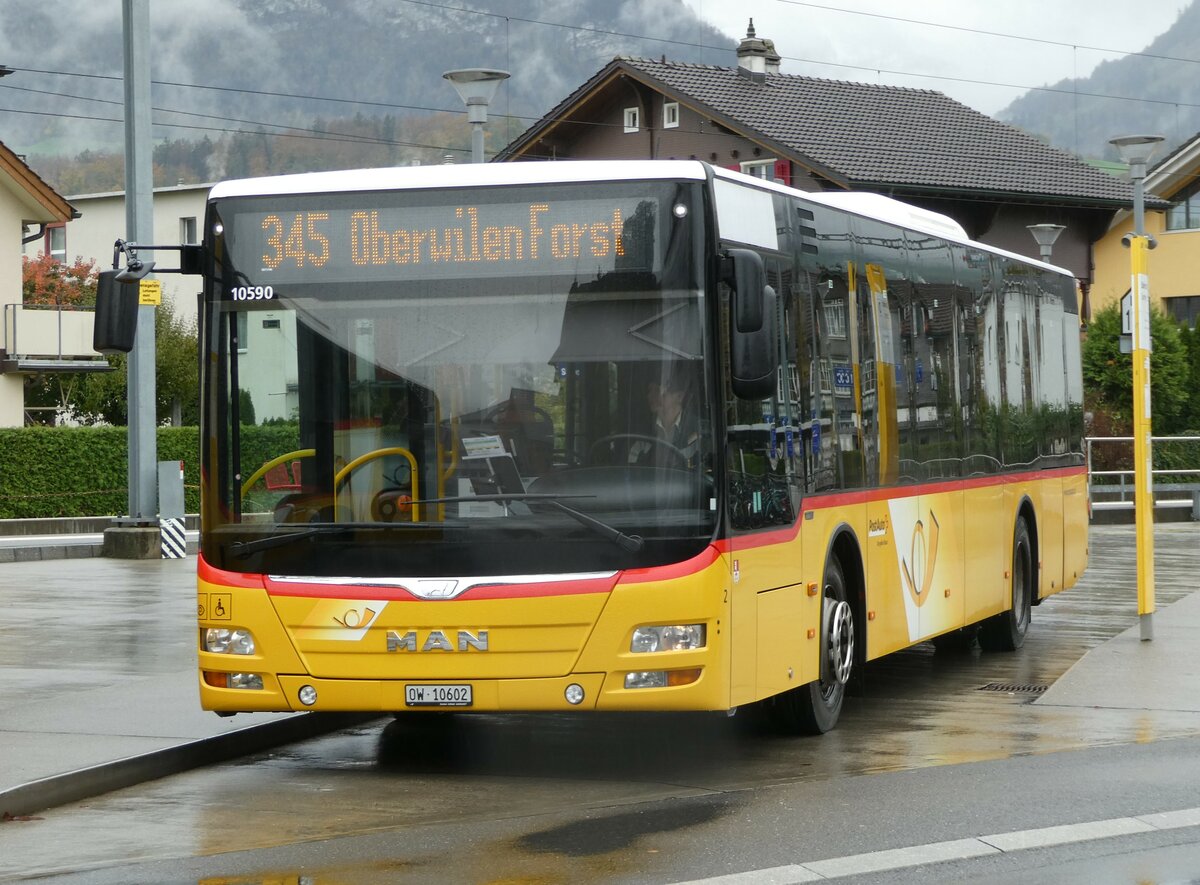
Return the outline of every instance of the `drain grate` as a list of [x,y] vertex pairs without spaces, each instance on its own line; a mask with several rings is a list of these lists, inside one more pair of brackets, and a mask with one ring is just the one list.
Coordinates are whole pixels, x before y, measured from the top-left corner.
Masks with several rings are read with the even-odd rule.
[[980,687],[978,690],[1002,693],[1020,693],[1035,694],[1044,692],[1048,689],[1048,685],[1044,684],[1026,684],[1012,683],[992,682]]

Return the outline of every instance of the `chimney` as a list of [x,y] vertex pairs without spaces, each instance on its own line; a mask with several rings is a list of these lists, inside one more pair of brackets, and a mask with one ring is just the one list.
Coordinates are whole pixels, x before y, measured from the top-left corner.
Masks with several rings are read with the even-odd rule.
[[773,41],[757,38],[752,18],[750,18],[746,36],[737,47],[738,73],[756,82],[765,82],[766,74],[779,72],[781,57],[776,51]]

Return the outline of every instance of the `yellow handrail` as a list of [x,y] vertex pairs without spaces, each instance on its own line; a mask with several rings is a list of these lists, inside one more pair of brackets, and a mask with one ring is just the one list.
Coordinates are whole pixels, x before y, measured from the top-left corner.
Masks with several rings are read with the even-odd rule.
[[270,469],[282,463],[302,458],[315,456],[315,449],[308,449],[298,450],[281,455],[266,462],[245,481],[241,489],[241,494],[243,498],[258,480],[262,478]]
[[334,479],[334,520],[337,521],[338,502],[337,497],[339,487],[350,473],[363,463],[390,455],[399,455],[405,457],[409,464],[411,472],[411,490],[413,501],[413,522],[420,522],[419,509],[419,488],[417,462],[415,457],[408,449],[401,447],[389,447],[371,451],[352,460],[336,473]]

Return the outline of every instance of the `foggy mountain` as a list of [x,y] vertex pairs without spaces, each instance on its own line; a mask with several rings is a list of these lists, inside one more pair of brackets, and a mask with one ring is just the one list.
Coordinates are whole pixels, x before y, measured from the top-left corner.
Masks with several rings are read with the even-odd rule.
[[[437,159],[436,147],[466,147],[469,137],[461,101],[441,75],[446,70],[467,67],[500,68],[513,73],[491,106],[491,145],[504,145],[619,53],[731,64],[738,38],[724,35],[696,18],[680,0],[487,0],[479,10],[463,9],[460,0],[210,0],[200,7],[191,0],[153,0],[150,5],[155,140],[226,138],[231,130],[272,131],[280,124],[306,129],[322,128],[313,122],[390,116],[400,121],[427,119],[439,110],[453,114],[440,141],[422,141]],[[121,5],[93,0],[61,0],[50,5],[0,0],[0,62],[18,70],[0,83],[0,139],[21,154],[63,156],[123,149]],[[415,148],[394,160],[432,159]],[[395,140],[404,141],[403,121]]]
[[1086,157],[1118,159],[1117,152],[1106,142],[1115,136],[1156,132],[1167,138],[1150,162],[1161,159],[1182,142],[1200,131],[1200,4],[1193,3],[1181,13],[1173,26],[1138,54],[1102,63],[1089,77],[1063,80],[1048,87],[1056,91],[1030,91],[996,115],[1060,147]]

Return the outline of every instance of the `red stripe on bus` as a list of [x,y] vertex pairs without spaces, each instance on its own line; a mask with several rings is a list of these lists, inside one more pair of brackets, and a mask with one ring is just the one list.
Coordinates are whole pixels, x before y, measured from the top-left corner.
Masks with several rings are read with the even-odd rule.
[[219,569],[209,564],[202,555],[198,557],[197,573],[199,580],[213,584],[233,587],[263,590],[263,576],[259,574],[233,572]]
[[718,542],[708,546],[699,554],[687,560],[666,565],[625,570],[620,576],[620,584],[644,583],[683,578],[700,572],[712,565],[720,556]]
[[[698,573],[711,566],[721,555],[742,550],[787,543],[796,539],[804,520],[802,516],[794,524],[770,530],[719,539],[691,559],[666,565],[626,570],[611,577],[512,584],[497,583],[476,585],[456,598],[466,600],[533,598],[610,592],[617,583],[632,584],[678,579]],[[812,496],[805,499],[804,511],[814,511],[917,496],[1033,482],[1046,479],[1086,475],[1086,466],[1071,467],[946,480],[918,485],[868,489]],[[266,590],[271,595],[322,598],[338,598],[389,601],[422,601],[405,588],[374,585],[349,586],[338,584],[278,582],[265,576],[226,571],[210,566],[201,555],[198,559],[198,578],[212,584]]]
[[[1049,479],[1085,475],[1087,471],[1086,465],[1070,467],[954,479],[915,485],[868,489],[813,496],[803,499],[803,511],[815,511],[897,499],[999,486],[1016,485]],[[722,553],[787,543],[796,537],[803,521],[803,513],[795,524],[771,530],[745,534],[719,540],[715,545]]]

